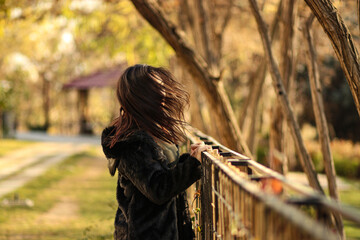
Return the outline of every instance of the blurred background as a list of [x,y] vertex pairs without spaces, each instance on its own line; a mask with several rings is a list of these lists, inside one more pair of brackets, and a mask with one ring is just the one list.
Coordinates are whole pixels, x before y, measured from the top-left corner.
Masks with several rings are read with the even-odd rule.
[[[167,67],[190,93],[190,105],[185,116],[189,123],[228,146],[220,127],[225,124],[214,117],[217,106],[210,104],[203,89],[189,72],[186,66],[162,37],[137,11],[130,0],[0,0],[0,172],[0,182],[20,172],[62,153],[62,158],[53,162],[60,165],[32,181],[31,185],[18,190],[12,189],[0,196],[7,199],[29,199],[36,204],[32,211],[26,208],[8,208],[4,204],[0,210],[0,239],[111,239],[112,221],[116,207],[114,181],[110,183],[106,168],[106,163],[99,146],[99,136],[103,128],[109,125],[119,112],[115,94],[115,84],[124,69],[128,66],[139,63]],[[277,99],[269,72],[265,63],[262,43],[254,17],[246,1],[213,1],[202,10],[199,1],[171,0],[157,0],[157,4],[169,21],[173,23],[180,36],[197,54],[205,59],[213,76],[219,76],[237,123],[254,159],[269,167],[271,157],[286,158],[286,167],[281,166],[280,171],[284,173],[302,171],[294,146],[286,126],[278,140],[283,147],[279,154],[270,154],[271,129],[275,129]],[[360,121],[349,86],[330,42],[319,23],[315,20],[312,26],[312,31],[324,103],[324,111],[327,119],[333,158],[337,174],[342,177],[341,200],[360,208]],[[258,5],[270,31],[273,53],[281,69],[287,69],[289,82],[287,89],[289,99],[300,126],[303,139],[318,172],[325,173],[311,98],[305,42],[302,35],[303,23],[310,11],[303,1],[295,2],[290,18],[286,18],[281,0],[258,0]],[[360,46],[360,36],[356,1],[350,0],[333,1],[352,35],[356,47]],[[286,27],[289,23],[293,27],[289,35],[291,39],[290,61],[283,57]],[[208,41],[204,40],[199,27],[208,21],[213,34],[207,33]],[[33,226],[53,222],[63,226],[54,230],[50,225],[41,231]],[[360,231],[349,226],[346,232],[355,239],[360,239]],[[41,157],[24,163],[25,158],[36,155]],[[65,197],[70,192],[79,192],[73,196]],[[40,149],[48,149],[47,153],[40,154]],[[52,209],[51,215],[35,216],[47,213]],[[96,218],[96,222],[88,222],[89,218]],[[13,225],[17,220],[21,226]],[[85,190],[92,189],[93,195]],[[10,166],[17,166],[12,172]],[[71,235],[68,228],[74,228]],[[108,206],[105,210],[99,206]]]
[[[188,121],[194,126],[222,141],[212,114],[214,107],[209,105],[204,93],[195,82],[187,70],[175,56],[174,52],[158,33],[137,12],[130,1],[91,0],[87,1],[22,1],[1,1],[0,53],[0,135],[4,138],[15,137],[15,132],[40,131],[53,135],[99,134],[119,113],[115,95],[115,84],[122,71],[128,66],[139,63],[168,67],[191,94],[191,102],[187,117]],[[256,24],[247,3],[231,1],[218,6],[212,15],[217,28],[215,37],[221,38],[219,49],[214,49],[219,67],[214,72],[221,71],[221,79],[238,123],[253,155],[265,164],[270,130],[273,126],[271,114],[277,101],[269,73],[263,67],[264,56],[261,41]],[[313,27],[314,45],[316,49],[325,110],[331,140],[336,144],[345,143],[347,149],[360,140],[360,120],[348,84],[328,38],[316,20]],[[295,7],[291,49],[292,55],[291,81],[288,93],[291,104],[299,122],[305,140],[317,140],[317,135],[309,85],[304,42],[301,32],[301,23],[310,12],[305,3],[299,2]],[[189,18],[196,7],[187,9],[182,1],[158,1],[165,14],[177,27],[190,46],[198,50],[197,54],[204,56],[196,28],[196,16],[186,22],[183,17]],[[273,51],[278,62],[285,64],[281,57],[281,50],[283,45],[281,31],[286,23],[286,19],[279,18],[280,1],[266,0],[258,2],[264,18],[272,31]],[[333,1],[353,36],[355,44],[359,44],[359,31],[355,11],[356,5],[355,1]],[[352,176],[360,176],[360,164],[354,164]],[[256,92],[256,83],[258,78],[263,79],[261,88]],[[296,167],[295,157],[289,157],[291,167]],[[358,147],[353,151],[359,163]],[[291,154],[295,149],[289,146],[287,151]],[[309,151],[315,146],[311,144]]]

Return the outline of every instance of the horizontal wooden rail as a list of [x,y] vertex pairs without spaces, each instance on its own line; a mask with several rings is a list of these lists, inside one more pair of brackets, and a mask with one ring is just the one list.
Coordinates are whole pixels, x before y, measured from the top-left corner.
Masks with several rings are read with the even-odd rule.
[[334,230],[330,229],[314,217],[301,210],[296,206],[305,206],[309,209],[313,208],[318,214],[325,209],[340,213],[345,218],[360,226],[360,215],[357,210],[339,203],[319,193],[310,187],[291,181],[282,175],[222,145],[214,139],[191,127],[187,127],[189,144],[201,141],[213,147],[214,151],[202,153],[203,167],[203,176],[200,188],[200,199],[197,203],[197,207],[200,211],[200,221],[201,231],[198,235],[198,239],[330,239],[339,239]]

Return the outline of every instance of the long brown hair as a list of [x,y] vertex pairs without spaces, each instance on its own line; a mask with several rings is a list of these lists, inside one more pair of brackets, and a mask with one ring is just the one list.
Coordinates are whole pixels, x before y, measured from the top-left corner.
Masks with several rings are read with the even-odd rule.
[[110,143],[112,148],[119,139],[127,136],[140,129],[145,130],[153,136],[166,142],[170,142],[177,143],[183,139],[184,134],[184,109],[188,102],[189,96],[187,92],[183,89],[181,84],[176,81],[170,72],[163,68],[158,68],[146,65],[137,64],[126,69],[120,78],[117,84],[117,97],[120,104],[120,115],[114,121],[112,125],[115,126],[115,133]]

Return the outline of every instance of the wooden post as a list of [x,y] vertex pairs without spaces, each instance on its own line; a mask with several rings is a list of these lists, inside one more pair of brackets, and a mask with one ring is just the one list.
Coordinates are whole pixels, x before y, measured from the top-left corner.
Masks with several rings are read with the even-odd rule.
[[89,90],[87,89],[82,89],[78,90],[78,102],[80,118],[79,117],[80,130],[80,134],[92,134],[93,132],[89,122],[88,106],[88,102]]

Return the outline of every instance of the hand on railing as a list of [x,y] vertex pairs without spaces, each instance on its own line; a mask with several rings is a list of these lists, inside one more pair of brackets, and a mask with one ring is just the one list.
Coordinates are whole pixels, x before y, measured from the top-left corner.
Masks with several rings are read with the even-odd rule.
[[211,146],[207,145],[204,144],[204,142],[201,142],[197,143],[191,145],[191,150],[190,155],[196,158],[201,162],[201,152],[211,150],[212,148]]

